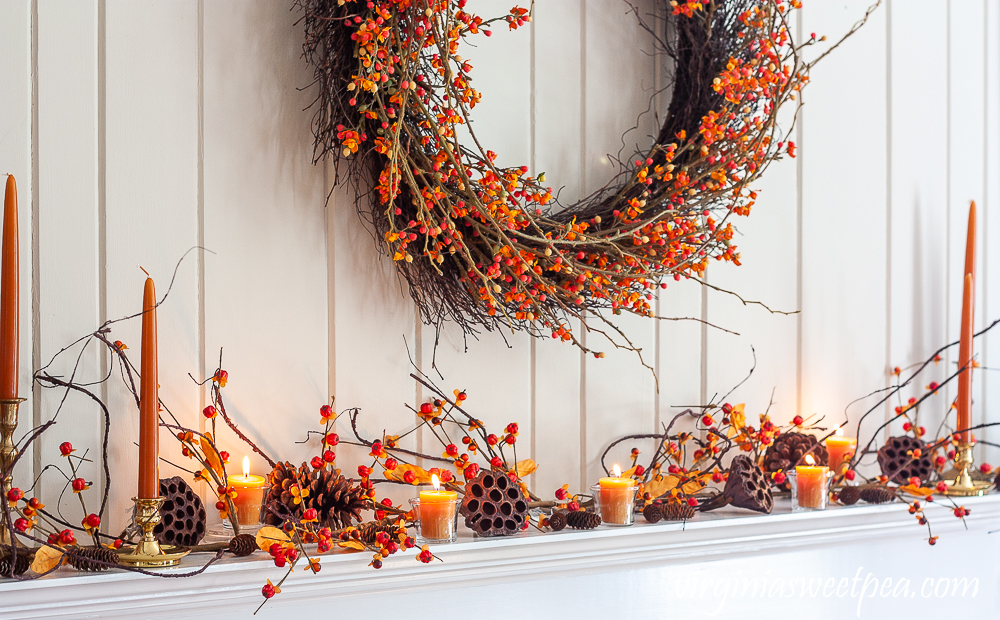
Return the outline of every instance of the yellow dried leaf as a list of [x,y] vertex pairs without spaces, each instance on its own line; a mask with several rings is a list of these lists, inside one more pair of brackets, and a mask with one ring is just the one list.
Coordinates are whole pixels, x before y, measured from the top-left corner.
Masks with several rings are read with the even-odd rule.
[[362,542],[354,540],[349,540],[337,543],[339,547],[347,549],[354,551],[366,551],[366,546]]
[[385,470],[385,477],[390,480],[404,481],[404,476],[407,471],[412,471],[416,477],[413,484],[426,484],[431,482],[431,474],[419,466],[408,464],[400,464],[393,470]]
[[534,472],[538,466],[536,462],[531,459],[525,459],[516,463],[515,470],[516,475],[520,478],[527,476]]
[[633,467],[627,470],[622,472],[621,477],[622,478],[629,478],[634,476],[637,466],[633,466]]
[[672,474],[665,476],[659,476],[646,483],[644,487],[644,491],[649,493],[652,498],[656,498],[666,493],[675,488],[680,480],[678,476]]
[[209,465],[219,476],[223,476],[223,469],[221,461],[214,445],[211,433],[206,432],[204,437],[199,437],[202,450]]
[[286,533],[277,527],[266,526],[257,531],[256,538],[257,546],[263,551],[268,552],[274,543],[280,543],[283,547],[290,548],[294,548],[294,544]]
[[913,485],[905,485],[900,487],[900,490],[907,494],[919,497],[927,497],[935,493],[935,489],[921,487]]
[[36,551],[34,559],[30,567],[32,571],[38,574],[45,573],[59,565],[64,559],[64,552],[60,549],[48,546],[44,546]]

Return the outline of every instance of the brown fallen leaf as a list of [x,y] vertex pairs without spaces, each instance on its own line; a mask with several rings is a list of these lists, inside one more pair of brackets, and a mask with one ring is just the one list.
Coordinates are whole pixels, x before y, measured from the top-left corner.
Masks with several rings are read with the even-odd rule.
[[33,572],[40,574],[48,572],[63,562],[65,555],[63,550],[49,546],[44,546],[36,551],[34,559],[30,567]]

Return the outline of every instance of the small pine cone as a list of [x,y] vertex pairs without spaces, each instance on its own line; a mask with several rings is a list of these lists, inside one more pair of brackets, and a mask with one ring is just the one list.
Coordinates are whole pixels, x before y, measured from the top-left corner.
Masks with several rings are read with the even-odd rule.
[[692,519],[695,514],[695,508],[687,504],[675,503],[661,505],[662,516],[666,520],[679,521]]
[[859,494],[861,499],[871,504],[881,504],[891,502],[896,498],[895,492],[890,488],[880,485],[865,485],[860,488]]
[[78,547],[72,550],[72,554],[67,554],[67,562],[73,567],[80,571],[93,572],[99,572],[108,570],[119,563],[117,553],[108,548],[100,547]]
[[[14,566],[14,575],[17,576],[24,574],[30,566],[33,553],[27,549],[19,548],[16,560],[13,562]],[[6,578],[11,576],[11,572],[12,556],[9,548],[5,548],[0,556],[0,578]]]
[[595,528],[601,524],[601,517],[595,513],[583,511],[571,511],[566,516],[568,526],[575,529],[583,529],[587,530]]
[[566,527],[568,519],[565,512],[561,511],[556,511],[548,518],[548,525],[552,531],[560,531]]
[[645,520],[650,523],[656,523],[663,518],[662,510],[660,505],[651,503],[644,507],[642,512]]
[[378,534],[384,532],[391,535],[399,528],[389,523],[375,521],[366,523],[359,528],[359,534],[361,541],[367,544],[374,544]]
[[234,556],[243,557],[250,555],[258,549],[256,538],[249,534],[239,534],[230,541],[229,546],[229,550]]
[[854,486],[844,486],[838,493],[839,501],[845,505],[853,505],[861,498],[861,491],[860,487]]

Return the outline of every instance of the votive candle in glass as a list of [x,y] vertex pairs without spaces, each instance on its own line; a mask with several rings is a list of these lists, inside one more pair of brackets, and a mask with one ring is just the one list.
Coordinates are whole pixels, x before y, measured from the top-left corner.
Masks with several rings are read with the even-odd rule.
[[824,510],[827,506],[829,481],[832,475],[828,467],[816,465],[812,455],[806,455],[805,464],[796,466],[795,471],[788,473],[792,492],[792,510]]
[[837,475],[842,474],[845,464],[849,463],[856,451],[857,441],[855,438],[845,437],[841,428],[838,428],[833,436],[829,437],[826,441],[826,447],[829,455],[828,464],[829,468]]
[[419,499],[410,499],[417,523],[418,542],[442,543],[453,542],[457,539],[457,511],[459,502],[457,492],[440,488],[440,481],[436,475],[432,475],[433,490],[422,490],[419,494]]
[[[236,511],[236,520],[241,528],[258,526],[261,521],[263,501],[269,487],[264,476],[250,474],[249,458],[244,456],[243,465],[243,475],[230,475],[227,479],[230,486],[234,487],[237,496],[233,500],[233,504]],[[232,527],[227,519],[225,526]]]
[[613,476],[601,478],[598,484],[591,488],[597,507],[597,511],[601,518],[602,522],[609,525],[624,526],[632,525],[634,518],[634,510],[635,496],[638,488],[633,479],[629,478],[622,478],[620,467],[616,464],[613,469]]

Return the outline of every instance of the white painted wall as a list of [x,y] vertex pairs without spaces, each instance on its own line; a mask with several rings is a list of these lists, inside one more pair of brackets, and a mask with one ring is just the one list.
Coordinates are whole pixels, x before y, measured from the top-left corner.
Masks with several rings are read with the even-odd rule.
[[[300,461],[314,449],[297,443],[318,421],[317,409],[335,393],[339,407],[361,406],[365,431],[378,434],[410,423],[403,405],[425,397],[408,376],[407,344],[418,366],[430,370],[434,333],[420,324],[387,259],[377,257],[347,195],[337,191],[328,210],[323,201],[334,171],[312,165],[309,126],[309,70],[301,63],[298,15],[285,2],[82,0],[1,0],[0,22],[0,171],[16,174],[21,192],[22,396],[22,430],[49,418],[57,397],[30,393],[30,370],[103,320],[139,310],[143,265],[165,293],[178,257],[200,242],[213,253],[193,254],[183,263],[160,317],[161,392],[181,418],[197,425],[206,395],[187,378],[212,370],[224,346],[230,407],[240,425],[274,456]],[[799,158],[775,165],[760,183],[761,200],[740,226],[743,267],[712,266],[710,281],[799,315],[777,316],[689,283],[671,283],[658,303],[663,315],[701,317],[742,334],[736,337],[689,322],[621,321],[657,364],[661,390],[628,354],[586,359],[570,346],[486,333],[477,342],[446,328],[435,357],[447,388],[467,388],[472,408],[492,427],[518,420],[522,429],[519,453],[540,461],[535,488],[546,495],[562,483],[583,486],[598,474],[600,452],[618,434],[652,431],[679,409],[724,392],[745,376],[756,350],[757,372],[731,399],[761,413],[774,393],[773,415],[784,421],[797,413],[840,416],[849,401],[886,384],[889,367],[914,363],[957,334],[967,200],[980,203],[980,259],[977,326],[1000,316],[1000,174],[1000,4],[986,0],[887,0],[867,26],[815,70],[798,126]],[[622,3],[611,0],[541,0],[530,29],[496,33],[469,52],[485,102],[476,111],[476,130],[505,163],[527,165],[548,175],[569,200],[604,183],[621,137],[661,83],[648,44]],[[122,390],[112,383],[113,523],[121,523],[135,484],[137,414]],[[101,436],[96,409],[76,400],[18,477],[24,480],[52,459],[61,440],[97,449]],[[836,38],[864,13],[868,0],[807,3],[796,30]],[[997,419],[1000,375],[985,370],[976,377],[976,420]],[[625,143],[645,144],[657,121],[646,114]],[[980,347],[984,367],[998,366],[999,331]],[[471,8],[483,14],[506,12],[510,0],[477,0]],[[137,346],[139,325],[116,326],[115,338]],[[86,372],[97,377],[106,359],[92,350],[85,355]],[[62,483],[54,476],[42,480],[46,497],[54,497]],[[164,434],[163,456],[179,461],[178,451]],[[239,457],[245,451],[223,433],[225,446]],[[409,446],[432,449],[429,438],[413,437]],[[349,470],[357,461],[344,449],[340,458]],[[944,375],[953,355],[927,381]]]

